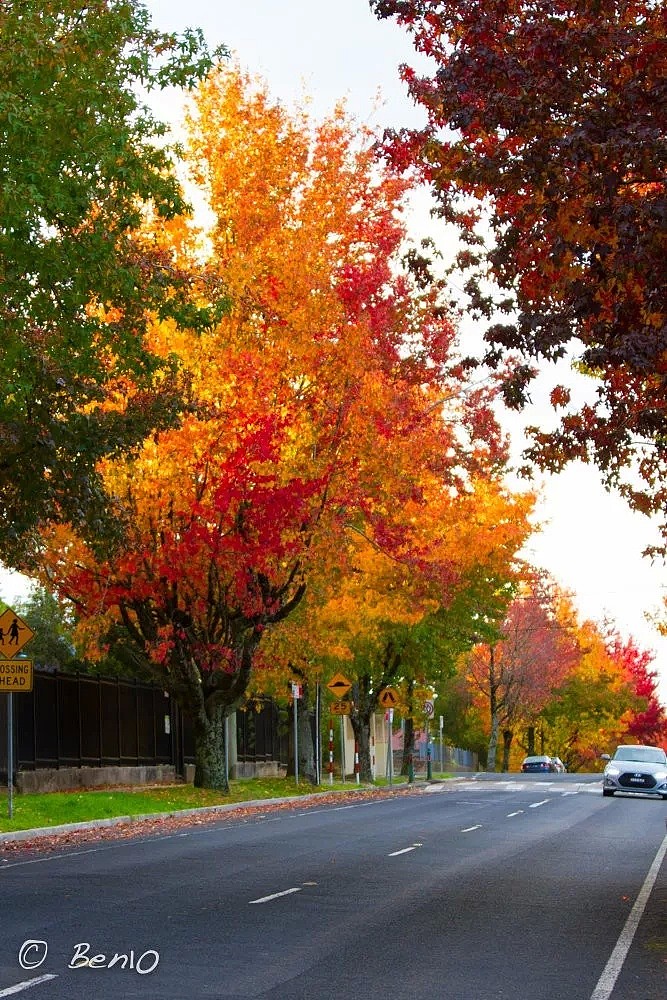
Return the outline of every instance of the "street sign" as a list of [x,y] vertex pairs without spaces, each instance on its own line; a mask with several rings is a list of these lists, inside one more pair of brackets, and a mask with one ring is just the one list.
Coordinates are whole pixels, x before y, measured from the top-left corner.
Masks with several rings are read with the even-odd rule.
[[396,706],[400,700],[398,692],[392,688],[384,688],[379,694],[378,698],[380,705],[385,708],[392,708]]
[[432,717],[434,713],[434,702],[430,700],[424,702],[423,708],[425,716]]
[[0,664],[0,693],[26,693],[33,690],[33,661],[21,659],[11,660],[1,659]]
[[352,686],[352,682],[339,672],[328,682],[327,687],[332,694],[337,698],[341,698],[348,693]]
[[34,632],[11,608],[7,608],[0,616],[0,657],[14,658],[34,636]]
[[292,683],[292,697],[295,699],[301,699],[303,696],[303,686],[298,683]]
[[338,715],[342,716],[351,714],[352,702],[340,701],[333,702],[330,707],[330,711],[332,715]]

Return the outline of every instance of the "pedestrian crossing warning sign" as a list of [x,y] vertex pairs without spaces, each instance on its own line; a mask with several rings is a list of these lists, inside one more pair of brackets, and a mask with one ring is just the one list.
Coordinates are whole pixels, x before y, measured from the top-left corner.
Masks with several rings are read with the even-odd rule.
[[398,693],[395,689],[389,687],[383,689],[378,696],[379,703],[385,708],[392,708],[398,705],[400,699]]
[[16,656],[34,636],[34,632],[11,608],[7,608],[0,616],[0,658],[10,659]]

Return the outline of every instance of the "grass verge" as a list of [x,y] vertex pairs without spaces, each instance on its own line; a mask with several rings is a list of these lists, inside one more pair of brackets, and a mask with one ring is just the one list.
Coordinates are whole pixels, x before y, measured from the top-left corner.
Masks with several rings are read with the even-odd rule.
[[212,790],[195,788],[191,785],[176,785],[129,788],[106,788],[98,790],[26,794],[15,794],[13,798],[13,817],[9,820],[7,793],[0,794],[0,832],[11,832],[123,816],[133,816],[283,797],[311,794],[316,791],[349,790],[356,786],[350,783],[323,784],[316,787],[302,781],[297,785],[293,778],[257,778],[231,781],[229,796]]

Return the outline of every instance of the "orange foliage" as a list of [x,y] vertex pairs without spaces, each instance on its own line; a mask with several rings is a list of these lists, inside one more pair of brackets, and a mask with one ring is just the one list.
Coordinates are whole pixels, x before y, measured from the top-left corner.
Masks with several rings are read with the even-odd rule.
[[[253,656],[264,630],[294,612],[316,570],[319,580],[359,558],[394,568],[422,590],[421,601],[452,586],[466,566],[482,558],[495,559],[514,545],[516,505],[508,504],[493,476],[504,451],[489,410],[493,389],[469,391],[453,354],[454,330],[431,289],[420,291],[399,265],[405,231],[400,209],[407,182],[376,161],[369,135],[353,126],[340,109],[319,127],[271,102],[265,89],[239,71],[218,71],[202,86],[193,114],[191,155],[197,180],[207,193],[214,220],[204,240],[188,236],[182,223],[161,227],[153,236],[183,270],[214,275],[227,286],[231,311],[207,331],[197,336],[155,319],[150,347],[164,358],[177,355],[189,391],[179,427],[154,434],[132,455],[107,460],[101,470],[126,528],[123,548],[101,557],[73,535],[44,534],[43,567],[89,619],[118,618],[166,685],[171,686],[195,714],[208,705],[237,705],[247,690]],[[364,552],[349,539],[357,531],[373,542]],[[206,281],[193,282],[198,297],[206,295]],[[202,264],[200,248],[208,246],[209,258]],[[399,614],[419,614],[407,606]]]

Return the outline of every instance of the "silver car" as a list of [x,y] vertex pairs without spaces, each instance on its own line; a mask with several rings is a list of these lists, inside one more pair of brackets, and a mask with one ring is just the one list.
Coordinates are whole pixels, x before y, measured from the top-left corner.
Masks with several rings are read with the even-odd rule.
[[612,758],[607,754],[601,754],[602,758],[608,762],[603,773],[603,796],[613,796],[615,792],[637,793],[660,796],[667,800],[667,755],[662,748],[642,745],[622,745],[617,748]]

